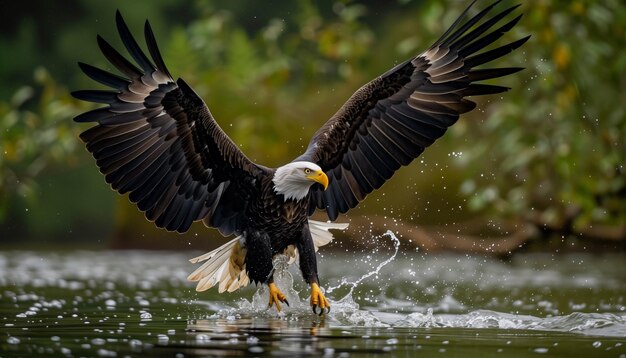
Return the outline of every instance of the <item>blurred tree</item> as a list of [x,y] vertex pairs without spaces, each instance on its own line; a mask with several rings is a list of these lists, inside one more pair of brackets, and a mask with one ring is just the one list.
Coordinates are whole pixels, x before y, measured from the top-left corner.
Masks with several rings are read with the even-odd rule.
[[626,53],[622,50],[626,32],[626,7],[622,1],[614,0],[600,2],[580,1],[537,1],[525,7],[525,18],[516,30],[518,36],[529,32],[534,36],[522,52],[515,53],[507,60],[511,64],[523,64],[527,69],[511,83],[512,91],[504,95],[505,101],[493,101],[482,108],[490,119],[481,121],[463,121],[453,130],[454,136],[462,144],[455,151],[464,153],[455,159],[463,166],[464,180],[460,191],[469,198],[468,206],[489,215],[529,220],[565,239],[569,234],[600,236],[609,239],[626,239],[626,106]]
[[5,219],[9,203],[16,197],[31,203],[36,201],[36,179],[49,165],[76,162],[74,153],[77,146],[76,137],[79,131],[71,122],[71,118],[80,112],[80,108],[70,99],[66,90],[60,89],[44,68],[37,68],[34,75],[37,87],[25,86],[17,90],[9,101],[0,103],[0,163],[0,197],[0,220]]
[[[0,209],[0,221],[21,201],[44,197],[45,192],[36,186],[43,168],[67,168],[68,163],[82,185],[71,190],[89,194],[101,189],[96,199],[76,197],[94,232],[104,232],[114,216],[93,212],[94,200],[105,210],[114,206],[116,195],[109,192],[81,145],[77,145],[77,126],[69,119],[82,108],[68,97],[66,87],[57,85],[45,69],[36,70],[35,80],[29,81],[34,66],[45,63],[52,76],[72,89],[97,86],[81,75],[73,64],[77,59],[110,69],[95,47],[94,33],[101,33],[120,49],[113,21],[114,8],[119,7],[139,39],[143,20],[150,17],[170,72],[187,80],[205,100],[223,128],[253,160],[272,166],[290,160],[303,150],[314,131],[361,85],[430,45],[466,6],[466,2],[402,1],[392,3],[300,0],[278,6],[275,2],[253,4],[238,0],[220,4],[198,0],[193,6],[169,0],[128,4],[121,1],[96,3],[84,0],[66,0],[71,6],[71,19],[45,17],[49,5],[34,6],[11,2],[14,13],[30,14],[3,22],[0,51],[13,57],[1,56],[0,77],[8,84],[0,95]],[[592,228],[602,228],[597,236],[624,240],[626,223],[626,106],[626,54],[621,49],[626,28],[626,6],[620,1],[539,1],[523,5],[524,19],[507,37],[509,41],[532,33],[530,42],[503,62],[501,66],[525,66],[527,70],[497,82],[514,88],[510,92],[483,102],[407,169],[402,170],[383,189],[370,196],[352,215],[373,214],[403,219],[414,224],[450,224],[477,215],[484,223],[506,219],[550,229],[559,238],[588,232]],[[177,235],[156,231],[125,198],[120,198],[115,216],[118,240],[141,240],[136,246],[148,245],[139,231],[170,239]],[[28,227],[34,218],[21,218]],[[62,227],[57,235],[61,238],[68,230]],[[203,232],[199,225],[193,232]]]

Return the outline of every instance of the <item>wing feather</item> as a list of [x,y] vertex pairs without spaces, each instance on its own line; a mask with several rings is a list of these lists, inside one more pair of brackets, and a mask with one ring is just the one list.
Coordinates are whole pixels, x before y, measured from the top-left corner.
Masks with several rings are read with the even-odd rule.
[[397,169],[401,166],[399,162],[381,146],[375,138],[368,137],[364,137],[364,139],[359,147],[359,152],[355,151],[355,157],[360,155],[362,152],[368,160],[371,160],[375,169],[368,173],[376,173],[369,176],[370,178],[375,180],[379,177],[375,174],[380,174],[381,182],[376,184],[375,189],[379,188],[385,180],[389,179]]
[[383,120],[390,122],[393,126],[405,131],[409,136],[412,142],[419,147],[426,147],[433,143],[434,139],[439,137],[445,133],[445,128],[426,122],[420,121],[419,118],[412,118],[404,115],[404,114],[392,110],[384,114]]
[[201,220],[227,234],[240,231],[244,205],[254,192],[256,180],[269,172],[253,164],[223,132],[204,103],[182,79],[174,81],[163,61],[150,25],[146,22],[144,32],[150,57],[146,55],[132,35],[121,14],[116,12],[116,24],[123,44],[135,64],[131,62],[101,37],[97,37],[98,46],[106,58],[123,76],[116,75],[87,64],[79,63],[80,67],[87,76],[113,90],[82,90],[73,92],[74,97],[86,101],[108,105],[76,116],[75,121],[97,123],[80,135],[107,181],[120,194],[129,193],[129,198],[156,225],[172,231],[185,232],[194,221]]
[[501,2],[497,1],[467,20],[463,21],[474,1],[452,25],[427,51],[398,65],[359,89],[344,105],[313,137],[305,153],[296,159],[312,161],[320,165],[329,177],[329,188],[323,192],[321,187],[313,186],[310,198],[309,214],[318,209],[324,209],[331,220],[353,208],[370,192],[380,187],[399,168],[410,163],[457,121],[460,115],[474,109],[476,104],[465,97],[506,92],[507,87],[476,83],[478,81],[501,77],[517,72],[522,68],[496,68],[478,69],[474,68],[504,56],[522,45],[529,36],[495,48],[485,50],[519,22],[521,15],[504,21],[518,6],[507,8],[489,17],[489,13]]

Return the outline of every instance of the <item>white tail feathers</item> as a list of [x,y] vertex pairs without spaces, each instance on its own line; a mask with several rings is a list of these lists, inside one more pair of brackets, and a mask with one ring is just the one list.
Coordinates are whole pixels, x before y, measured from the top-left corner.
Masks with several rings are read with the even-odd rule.
[[[245,268],[245,258],[247,250],[245,247],[245,241],[241,235],[210,252],[194,258],[189,261],[195,263],[206,261],[201,266],[188,276],[189,281],[197,282],[196,291],[204,291],[214,286],[219,283],[218,289],[219,293],[226,292],[232,292],[240,288],[248,285],[250,281]],[[333,235],[328,231],[334,229],[339,230],[343,230],[348,227],[348,223],[329,223],[312,220],[309,220],[309,226],[316,252],[320,247],[330,243],[333,239]],[[289,258],[289,264],[295,262],[298,256],[298,252],[294,245],[289,245],[284,252]]]
[[198,281],[196,288],[197,291],[204,291],[219,283],[219,293],[226,292],[232,292],[249,284],[249,279],[246,273],[244,259],[245,261],[246,250],[241,244],[241,236],[239,236],[214,250],[210,252],[190,260],[191,263],[196,263],[206,261],[205,263],[188,276],[188,280],[194,282]]
[[316,252],[320,247],[331,242],[334,238],[332,234],[328,230],[344,230],[350,225],[347,223],[336,223],[324,222],[312,220],[308,220],[310,230],[313,240]]
[[[348,227],[349,223],[335,223],[323,222],[309,219],[308,222],[316,253],[322,245],[323,246],[331,242],[334,237],[328,230],[344,230]],[[289,257],[288,263],[291,264],[295,262],[298,257],[298,251],[295,245],[289,245],[283,253]]]

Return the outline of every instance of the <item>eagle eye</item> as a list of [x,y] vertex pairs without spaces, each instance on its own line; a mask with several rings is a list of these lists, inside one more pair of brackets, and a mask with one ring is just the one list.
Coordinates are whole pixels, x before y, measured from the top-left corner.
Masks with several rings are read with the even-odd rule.
[[305,174],[310,174],[311,173],[311,169],[307,168],[305,168],[304,171]]

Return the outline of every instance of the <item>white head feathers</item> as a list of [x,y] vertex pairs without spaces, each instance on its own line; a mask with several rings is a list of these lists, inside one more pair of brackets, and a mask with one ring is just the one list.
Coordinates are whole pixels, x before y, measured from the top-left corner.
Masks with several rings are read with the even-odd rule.
[[284,195],[285,200],[291,199],[300,200],[304,198],[308,193],[311,186],[316,182],[321,184],[326,188],[328,184],[328,179],[319,166],[311,162],[302,161],[292,162],[278,168],[273,177],[274,189],[276,193]]

